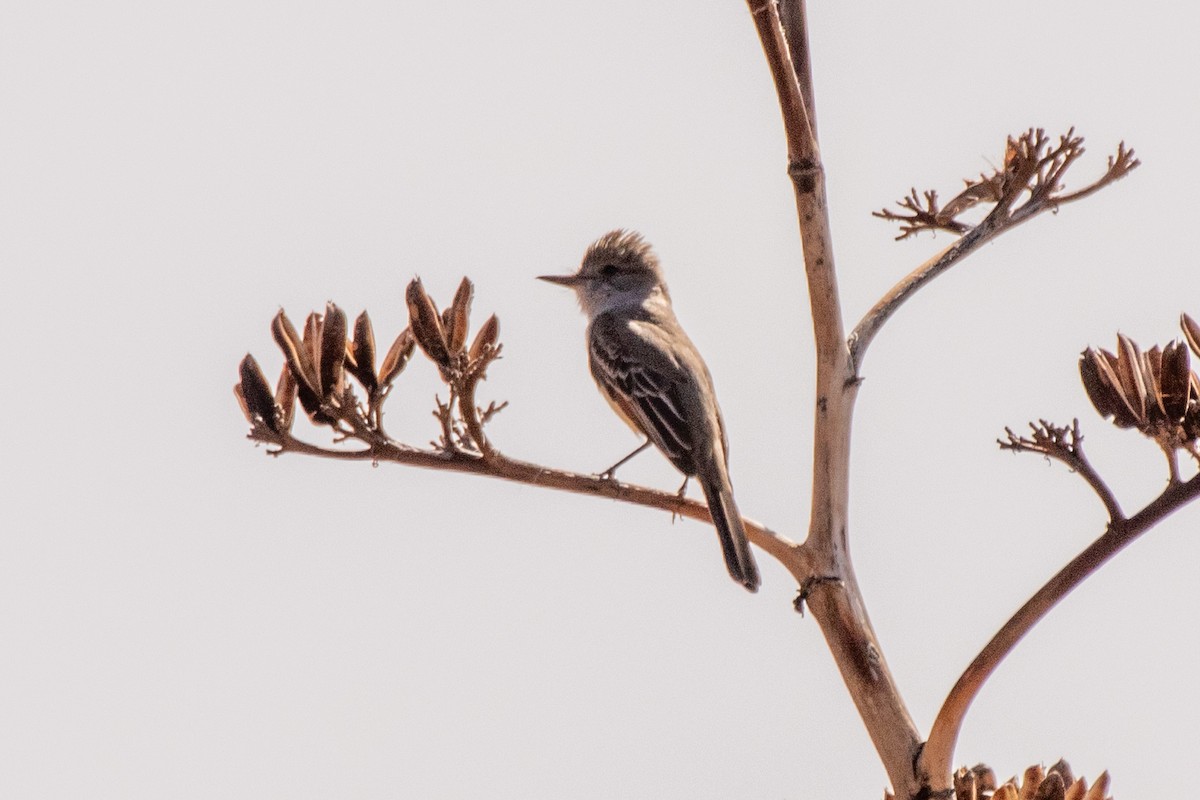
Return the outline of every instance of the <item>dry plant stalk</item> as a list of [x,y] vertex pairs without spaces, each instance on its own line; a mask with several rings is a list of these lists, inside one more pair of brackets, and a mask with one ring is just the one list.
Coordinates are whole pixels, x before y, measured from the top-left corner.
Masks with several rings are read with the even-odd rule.
[[[1084,454],[1079,422],[1062,427],[1041,419],[1025,436],[1008,429],[999,446],[1015,452],[1031,451],[1064,463],[1092,487],[1110,516],[1105,532],[1042,587],[1002,628],[961,675],[924,740],[911,718],[873,631],[849,556],[849,482],[850,430],[864,352],[884,324],[912,294],[991,239],[1033,217],[1089,195],[1125,176],[1140,163],[1122,142],[1099,179],[1067,192],[1063,177],[1084,152],[1083,139],[1071,130],[1054,142],[1039,128],[1008,138],[1000,168],[974,179],[943,205],[935,191],[911,192],[893,209],[875,215],[900,225],[899,240],[927,231],[947,231],[959,239],[890,288],[847,335],[842,317],[816,123],[804,0],[747,0],[777,91],[797,209],[816,350],[812,511],[807,539],[799,543],[746,519],[749,540],[783,563],[798,582],[797,610],[808,607],[821,629],[887,773],[892,797],[1015,800],[1106,800],[1109,780],[1105,772],[1090,786],[1063,762],[998,784],[986,765],[952,771],[954,747],[969,705],[1003,658],[1060,599],[1124,546],[1200,494],[1200,474],[1181,477],[1179,451],[1200,463],[1200,380],[1190,367],[1189,349],[1200,358],[1200,325],[1183,315],[1184,341],[1142,351],[1129,337],[1119,336],[1117,351],[1086,349],[1078,363],[1083,383],[1100,416],[1151,439],[1168,457],[1167,489],[1135,514],[1125,515],[1115,495]],[[452,470],[622,500],[708,521],[707,505],[678,494],[524,462],[501,453],[485,434],[485,427],[508,403],[477,405],[477,388],[501,353],[498,318],[492,315],[470,336],[474,286],[464,277],[450,305],[440,309],[417,278],[406,287],[409,326],[395,337],[377,369],[376,339],[366,311],[351,326],[336,304],[308,316],[301,334],[281,310],[271,323],[272,335],[283,355],[284,368],[273,389],[253,356],[243,358],[234,392],[251,427],[249,438],[268,445],[270,454],[292,453]],[[407,445],[390,437],[383,426],[384,403],[418,349],[437,369],[448,396],[434,398],[438,438],[427,446]],[[330,428],[336,447],[319,446],[300,439],[293,432],[297,404],[314,426]]]

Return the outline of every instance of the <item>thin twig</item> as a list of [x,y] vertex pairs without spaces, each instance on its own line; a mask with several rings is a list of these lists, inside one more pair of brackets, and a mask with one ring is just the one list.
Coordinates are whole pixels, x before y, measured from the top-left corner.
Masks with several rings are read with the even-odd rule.
[[967,232],[971,226],[955,220],[954,216],[983,201],[972,191],[978,188],[969,184],[968,189],[958,195],[944,209],[939,205],[937,192],[929,189],[920,196],[914,186],[908,196],[898,201],[898,205],[908,213],[898,213],[886,208],[872,214],[876,217],[900,223],[900,233],[895,240],[903,240],[922,231],[944,230],[957,235],[961,235]]
[[[806,76],[803,82],[808,85],[808,98],[804,94],[792,60],[791,47],[795,46],[804,54],[808,49],[806,39],[797,39],[793,46],[782,28],[777,0],[747,0],[775,85],[784,123],[790,164],[812,165],[820,162],[815,130],[809,115],[811,103],[811,77]],[[802,0],[793,0],[801,6],[792,19],[793,24],[801,24],[805,17]],[[799,31],[788,31],[795,36],[806,36],[801,26]]]
[[1140,160],[1136,158],[1133,148],[1127,148],[1124,141],[1118,143],[1118,149],[1115,156],[1110,156],[1108,160],[1108,168],[1104,176],[1091,184],[1074,192],[1059,196],[1056,201],[1060,205],[1082,199],[1096,192],[1114,182],[1124,177],[1132,170],[1140,166]]
[[1001,448],[1015,452],[1032,451],[1062,462],[1083,478],[1096,493],[1104,505],[1112,523],[1123,520],[1125,516],[1113,492],[1085,456],[1082,445],[1083,438],[1077,417],[1070,427],[1055,426],[1045,420],[1040,420],[1039,424],[1029,423],[1033,438],[1016,435],[1011,428],[1006,428],[1007,440],[997,440]]
[[807,24],[807,14],[804,0],[779,0],[779,10],[780,22],[788,48],[793,69],[803,102],[810,133],[814,142],[818,141],[816,111]]
[[1176,447],[1159,441],[1160,448],[1163,452],[1168,464],[1169,477],[1168,479],[1170,483],[1178,483],[1181,479],[1178,458],[1178,452]]
[[859,373],[866,349],[887,320],[909,299],[921,288],[1000,233],[981,222],[940,253],[923,263],[897,284],[868,311],[850,334],[848,344],[855,373]]
[[488,351],[474,369],[463,378],[461,392],[459,399],[459,410],[471,439],[485,461],[493,459],[496,453],[485,434],[483,428],[485,420],[481,419],[476,400],[476,391],[479,381],[486,377],[486,367],[499,356],[500,348],[496,347]]

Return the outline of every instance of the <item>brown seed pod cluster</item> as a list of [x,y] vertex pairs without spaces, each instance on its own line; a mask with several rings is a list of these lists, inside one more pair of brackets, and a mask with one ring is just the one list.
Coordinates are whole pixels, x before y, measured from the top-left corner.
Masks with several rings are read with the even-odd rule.
[[1109,157],[1106,173],[1090,184],[1071,192],[1064,190],[1064,176],[1085,151],[1083,138],[1070,129],[1055,142],[1044,130],[1032,128],[1019,135],[1008,137],[1001,167],[989,174],[980,174],[978,178],[965,180],[965,188],[943,205],[939,203],[937,192],[930,190],[919,194],[915,188],[898,202],[899,210],[882,209],[873,216],[900,224],[898,239],[904,239],[924,231],[945,230],[962,236],[978,224],[961,218],[964,213],[978,206],[993,206],[990,225],[1002,225],[1004,220],[1020,220],[1086,196],[1098,189],[1123,177],[1140,165],[1133,149],[1120,142],[1114,155]]
[[438,365],[444,380],[448,383],[480,366],[482,359],[490,359],[498,350],[498,319],[493,315],[482,326],[468,350],[466,346],[469,330],[469,317],[475,288],[470,280],[463,277],[451,304],[439,313],[436,305],[417,277],[407,286],[406,299],[410,315],[410,326],[417,343],[428,358]]
[[[1061,760],[1047,770],[1038,764],[1027,769],[1019,780],[1016,775],[998,786],[993,770],[984,764],[979,764],[971,768],[961,768],[954,775],[954,800],[1111,800],[1108,790],[1110,783],[1109,773],[1102,772],[1090,786],[1084,777],[1076,778],[1066,760]],[[889,792],[885,800],[895,800]]]
[[393,383],[404,370],[417,346],[437,365],[444,380],[460,391],[464,383],[482,378],[487,364],[499,355],[498,320],[493,314],[482,326],[468,350],[466,345],[474,286],[464,277],[451,305],[440,313],[417,277],[407,287],[406,300],[411,322],[395,339],[377,367],[376,342],[370,317],[365,311],[356,318],[351,332],[344,313],[334,302],[327,303],[324,314],[310,313],[301,334],[281,309],[271,323],[272,336],[284,355],[285,366],[273,392],[255,358],[248,355],[241,361],[235,392],[247,420],[279,435],[290,432],[297,399],[312,423],[335,426],[346,413],[358,413],[345,378],[348,373],[362,386],[367,398],[366,414],[361,419],[368,427],[379,428],[379,408]]
[[284,356],[285,364],[273,395],[254,357],[247,355],[241,363],[239,382],[234,388],[247,419],[253,423],[257,420],[274,433],[285,433],[291,430],[296,399],[309,417],[316,424],[334,424],[335,418],[328,412],[329,404],[336,401],[345,390],[344,370],[352,363],[346,340],[346,317],[334,303],[328,303],[324,315],[311,313],[306,320],[303,336],[299,334],[285,312],[279,311],[271,323],[272,335]]
[[1200,325],[1184,313],[1180,321],[1187,343],[1174,341],[1162,348],[1155,346],[1144,352],[1127,336],[1119,335],[1116,353],[1089,348],[1082,353],[1079,364],[1082,381],[1089,398],[1099,413],[1120,428],[1135,428],[1167,449],[1185,448],[1194,453],[1196,441],[1200,436],[1200,379],[1191,368],[1188,348],[1200,358]]
[[[989,797],[993,800],[1111,800],[1108,791],[1110,780],[1108,772],[1102,772],[1090,787],[1084,777],[1075,778],[1066,760],[1061,760],[1047,770],[1037,765],[1027,768],[1019,782],[1015,776],[1000,786],[990,795],[980,794],[973,796],[979,800]],[[972,795],[957,795],[956,800],[961,800]]]

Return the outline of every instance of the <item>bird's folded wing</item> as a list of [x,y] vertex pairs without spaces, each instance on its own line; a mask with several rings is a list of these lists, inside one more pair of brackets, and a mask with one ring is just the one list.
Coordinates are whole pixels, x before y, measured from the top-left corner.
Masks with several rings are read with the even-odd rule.
[[590,336],[590,364],[594,377],[613,402],[626,415],[679,467],[691,461],[692,441],[678,384],[680,378],[687,380],[677,365],[650,340],[640,336],[619,322],[598,318]]

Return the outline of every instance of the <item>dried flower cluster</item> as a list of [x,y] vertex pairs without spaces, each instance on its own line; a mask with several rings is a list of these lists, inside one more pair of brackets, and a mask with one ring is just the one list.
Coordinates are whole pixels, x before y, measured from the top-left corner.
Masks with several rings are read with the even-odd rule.
[[[1200,325],[1184,313],[1181,322],[1187,344],[1175,340],[1162,349],[1156,345],[1144,353],[1128,336],[1118,335],[1117,353],[1089,348],[1082,353],[1079,363],[1082,382],[1091,401],[1100,414],[1120,428],[1134,428],[1157,443],[1166,455],[1169,469],[1169,487],[1181,484],[1177,452],[1183,449],[1200,464],[1200,378],[1191,369],[1188,348],[1200,358]],[[1031,435],[1023,436],[1006,427],[1006,438],[997,440],[1001,448],[1017,452],[1036,452],[1064,463],[1088,482],[1104,503],[1112,521],[1123,520],[1125,516],[1114,494],[1084,455],[1078,419],[1069,426],[1057,426],[1045,420],[1030,424]],[[1187,502],[1191,495],[1185,495],[1172,502]]]
[[1015,776],[997,787],[994,772],[983,763],[972,768],[961,768],[954,774],[954,786],[955,800],[1112,800],[1107,793],[1110,782],[1108,772],[1103,772],[1090,787],[1085,778],[1075,778],[1070,767],[1065,760],[1061,760],[1047,770],[1039,765],[1029,767],[1019,781]]
[[[272,321],[271,331],[286,360],[276,388],[272,390],[256,360],[248,353],[240,364],[235,393],[252,428],[251,438],[285,447],[290,444],[296,401],[314,424],[331,426],[340,436],[375,443],[387,439],[382,426],[382,405],[417,346],[436,366],[451,395],[444,404],[439,398],[435,414],[442,425],[442,450],[481,454],[488,450],[481,426],[504,406],[493,404],[481,411],[473,406],[475,386],[500,352],[498,319],[493,314],[476,333],[469,349],[467,343],[473,284],[464,277],[452,303],[440,313],[417,277],[409,285],[405,294],[411,322],[396,338],[376,369],[376,345],[371,320],[365,311],[356,318],[349,340],[346,314],[335,303],[328,303],[324,314],[310,313],[301,336],[282,309]],[[346,380],[347,373],[361,385],[367,403],[361,404]]]
[[1155,441],[1173,459],[1175,450],[1184,449],[1200,462],[1197,441],[1200,437],[1200,379],[1191,369],[1188,347],[1200,358],[1200,326],[1185,313],[1180,321],[1188,345],[1176,340],[1161,348],[1155,346],[1144,352],[1127,336],[1119,335],[1116,353],[1089,348],[1082,353],[1079,364],[1083,384],[1091,401],[1099,413],[1120,428],[1134,428]]
[[[970,768],[962,767],[953,775],[954,789],[954,800],[1113,800],[1108,793],[1110,778],[1107,771],[1101,773],[1090,787],[1084,777],[1075,778],[1069,764],[1064,760],[1060,760],[1047,770],[1040,765],[1030,766],[1019,780],[1015,775],[998,786],[993,770],[983,763]],[[896,800],[890,793],[885,793],[885,800]]]
[[937,192],[930,189],[919,196],[915,188],[899,202],[900,212],[883,209],[872,214],[886,220],[900,223],[900,234],[895,238],[904,239],[923,231],[945,230],[957,234],[964,234],[976,226],[959,220],[959,216],[978,205],[994,205],[984,224],[999,227],[1006,223],[1017,223],[1043,210],[1079,199],[1123,177],[1139,165],[1132,149],[1120,143],[1114,156],[1109,156],[1106,173],[1094,182],[1075,192],[1063,193],[1062,178],[1070,167],[1085,151],[1082,137],[1075,135],[1073,127],[1053,145],[1043,129],[1031,129],[1017,137],[1008,137],[1002,166],[989,175],[983,173],[976,179],[964,180],[965,188],[943,206],[939,204]]

